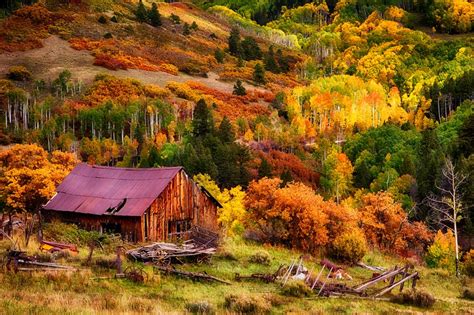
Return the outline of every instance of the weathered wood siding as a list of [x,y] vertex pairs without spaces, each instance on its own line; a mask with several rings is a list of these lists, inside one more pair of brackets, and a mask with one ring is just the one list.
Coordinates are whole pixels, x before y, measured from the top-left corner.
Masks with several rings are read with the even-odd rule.
[[126,240],[134,242],[142,240],[141,231],[141,226],[140,217],[126,217],[114,216],[92,215],[77,213],[63,212],[43,210],[42,215],[46,222],[50,222],[54,220],[57,220],[68,223],[73,223],[84,229],[88,230],[103,231],[103,224],[116,224],[120,225],[120,232],[123,238]]
[[[146,212],[142,217],[142,235],[147,237],[151,241],[168,239],[169,235],[177,232],[175,222],[178,221],[188,221],[193,225],[197,225],[216,232],[218,228],[217,219],[217,206],[209,196],[195,183],[192,180],[184,171],[180,171]],[[145,234],[145,228],[149,230]]]

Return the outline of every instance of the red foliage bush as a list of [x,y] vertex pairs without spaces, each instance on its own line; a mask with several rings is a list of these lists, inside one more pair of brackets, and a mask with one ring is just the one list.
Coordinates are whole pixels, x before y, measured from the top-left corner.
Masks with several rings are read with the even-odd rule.
[[127,66],[124,62],[117,59],[113,57],[103,54],[100,54],[96,56],[94,63],[94,65],[101,66],[111,70],[116,70],[121,69],[126,70]]
[[284,152],[277,150],[272,149],[267,153],[260,151],[258,156],[265,158],[272,167],[274,175],[278,175],[281,174],[287,170],[289,170],[292,176],[295,181],[300,181],[312,187],[316,187],[319,183],[320,174],[314,171],[309,167],[304,164],[298,157],[293,154]]

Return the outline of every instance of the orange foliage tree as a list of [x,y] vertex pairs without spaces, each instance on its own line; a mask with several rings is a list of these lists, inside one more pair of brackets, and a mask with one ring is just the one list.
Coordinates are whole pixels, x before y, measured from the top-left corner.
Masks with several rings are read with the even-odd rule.
[[249,186],[245,202],[249,214],[249,218],[248,222],[252,222],[262,235],[263,239],[274,244],[278,243],[293,247],[299,248],[313,252],[319,247],[327,244],[329,238],[327,226],[328,220],[327,210],[334,205],[332,202],[325,202],[321,196],[315,194],[311,188],[301,183],[290,183],[285,188],[280,188],[281,180],[277,179],[272,179],[264,178],[258,181],[253,181]]
[[56,187],[72,169],[77,162],[75,158],[72,154],[55,151],[50,154],[36,144],[30,145],[16,145],[11,148],[0,153],[1,177],[0,185],[1,183],[2,200],[10,214],[14,213],[35,212],[53,196]]
[[362,196],[361,205],[358,210],[359,218],[359,225],[364,231],[368,241],[372,245],[377,247],[382,250],[394,251],[400,254],[409,254],[410,249],[418,251],[426,247],[431,240],[432,234],[422,222],[409,222],[407,213],[403,209],[399,203],[395,202],[391,194],[384,192],[377,193],[372,193]]

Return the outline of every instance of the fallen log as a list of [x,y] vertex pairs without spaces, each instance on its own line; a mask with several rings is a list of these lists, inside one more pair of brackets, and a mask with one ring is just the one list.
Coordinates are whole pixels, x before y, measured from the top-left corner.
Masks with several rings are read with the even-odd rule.
[[155,268],[167,274],[172,274],[189,278],[199,280],[203,280],[220,282],[221,283],[230,285],[231,283],[213,276],[206,273],[201,273],[191,272],[180,270],[174,269],[174,268],[159,266],[155,266]]
[[276,278],[277,278],[275,274],[269,274],[255,273],[248,276],[243,276],[238,273],[235,273],[235,280],[238,281],[249,279],[252,280],[258,280],[262,281],[266,283],[270,283],[275,282]]

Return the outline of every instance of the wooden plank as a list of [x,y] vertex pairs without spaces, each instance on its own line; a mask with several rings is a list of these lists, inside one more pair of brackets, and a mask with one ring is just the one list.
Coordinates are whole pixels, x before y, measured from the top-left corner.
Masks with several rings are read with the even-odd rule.
[[323,265],[322,268],[319,273],[312,286],[311,285],[311,290],[313,290],[316,284],[319,280],[320,276],[321,276],[324,269],[325,269],[325,265]]
[[321,296],[320,295],[326,284],[328,280],[333,269],[333,267],[331,267],[325,281],[321,287],[317,295],[317,296]]
[[379,282],[389,278],[400,273],[404,268],[403,266],[402,268],[394,269],[396,270],[386,272],[386,273],[374,279],[368,281],[360,285],[355,287],[354,290],[359,292]]
[[381,296],[390,291],[395,287],[413,278],[418,276],[418,272],[413,272],[415,273],[411,274],[404,278],[384,288],[374,295],[374,297],[377,297]]

